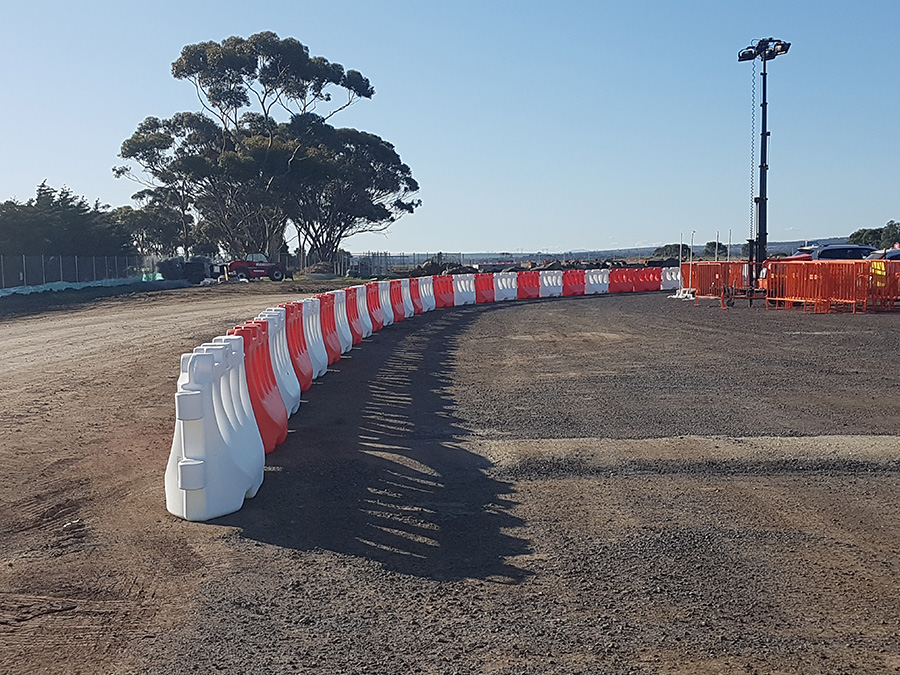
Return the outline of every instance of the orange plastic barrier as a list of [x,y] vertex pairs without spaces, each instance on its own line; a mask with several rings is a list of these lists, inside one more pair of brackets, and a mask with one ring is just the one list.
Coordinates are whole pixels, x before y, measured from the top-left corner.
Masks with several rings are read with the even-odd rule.
[[342,353],[342,349],[337,331],[334,309],[334,296],[329,293],[326,293],[315,296],[320,302],[320,320],[323,338],[328,358],[328,364],[330,365],[338,361]]
[[302,303],[285,303],[278,305],[286,310],[286,332],[289,352],[294,370],[302,391],[307,391],[311,386],[314,373],[304,332]]
[[390,299],[395,323],[404,320],[406,317],[402,293],[402,283],[400,279],[390,281]]
[[635,290],[634,283],[636,270],[632,268],[615,268],[610,269],[609,284],[609,293],[633,292]]
[[344,289],[346,301],[346,308],[348,323],[351,332],[353,345],[361,342],[363,338],[363,329],[359,314],[357,294],[357,287],[352,287]]
[[455,306],[455,293],[453,283],[452,275],[435,275],[433,278],[433,285],[436,308],[446,308]]
[[280,391],[277,386],[269,349],[268,321],[248,321],[228,331],[229,334],[242,336],[244,343],[246,372],[251,403],[266,453],[272,452],[276,445],[283,442],[287,438],[288,416]]
[[723,263],[715,262],[682,263],[682,280],[684,289],[693,289],[695,297],[721,298],[727,283],[726,273],[723,269]]
[[517,297],[521,299],[540,298],[540,271],[519,271],[517,274]]
[[563,288],[562,295],[567,296],[584,295],[586,285],[585,270],[564,270],[562,278],[563,280]]
[[414,309],[414,314],[420,314],[424,312],[424,306],[419,289],[419,278],[409,278],[409,290],[410,296]]
[[380,288],[377,282],[368,282],[366,285],[366,303],[371,322],[373,332],[380,331],[383,327],[383,320],[380,302]]
[[494,275],[491,273],[475,273],[475,282],[476,304],[495,302],[494,283]]
[[639,292],[660,291],[662,284],[662,268],[644,268],[634,270],[634,291]]

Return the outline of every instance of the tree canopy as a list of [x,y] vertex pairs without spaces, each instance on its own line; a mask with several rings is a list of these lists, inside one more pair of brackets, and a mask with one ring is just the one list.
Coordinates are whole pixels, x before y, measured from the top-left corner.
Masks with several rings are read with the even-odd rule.
[[7,254],[42,255],[120,255],[133,253],[130,231],[110,215],[108,207],[97,202],[91,204],[83,197],[74,195],[68,188],[53,189],[44,182],[37,187],[36,196],[23,203],[12,200],[0,204],[0,251]]
[[[186,250],[220,248],[227,252],[260,251],[273,255],[283,247],[285,228],[291,223],[310,245],[314,259],[332,259],[342,239],[359,232],[382,230],[420,204],[411,197],[419,187],[392,145],[377,136],[352,129],[335,129],[327,120],[361,98],[371,98],[375,90],[362,74],[320,57],[310,57],[307,47],[293,38],[280,39],[275,33],[263,32],[246,39],[234,36],[225,40],[187,45],[172,66],[173,76],[194,83],[203,113],[182,112],[169,119],[146,118],[123,144],[120,156],[137,164],[143,170],[139,176],[128,166],[114,168],[116,175],[132,178],[145,187],[134,196],[148,206],[178,213],[181,224],[181,244]],[[333,102],[334,90],[345,92],[345,100]]]
[[900,242],[900,224],[890,219],[883,228],[862,228],[852,233],[848,239],[848,243],[874,246],[878,248],[890,248],[896,243]]
[[686,259],[690,256],[690,247],[686,244],[680,244],[674,243],[658,247],[653,253],[653,258],[678,258],[680,250],[681,258]]

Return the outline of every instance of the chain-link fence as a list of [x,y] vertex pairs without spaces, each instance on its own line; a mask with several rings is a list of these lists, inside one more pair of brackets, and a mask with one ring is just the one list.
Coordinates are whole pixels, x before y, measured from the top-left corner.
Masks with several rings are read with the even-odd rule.
[[460,264],[466,264],[466,256],[461,253],[404,253],[394,254],[387,252],[368,252],[354,255],[347,261],[350,269],[362,277],[371,277],[384,276],[393,273],[403,273],[430,260]]
[[83,283],[126,278],[153,280],[157,278],[156,258],[141,256],[78,256],[12,255],[0,254],[0,289],[24,286],[34,286],[60,282],[71,283]]

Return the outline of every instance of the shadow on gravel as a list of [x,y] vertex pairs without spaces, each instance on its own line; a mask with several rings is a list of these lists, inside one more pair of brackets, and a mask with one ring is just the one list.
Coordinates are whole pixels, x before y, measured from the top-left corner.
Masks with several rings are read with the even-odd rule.
[[327,550],[377,561],[389,570],[436,580],[489,579],[503,583],[517,583],[527,574],[504,559],[530,552],[528,541],[505,533],[523,522],[510,514],[512,485],[486,476],[490,461],[462,448],[461,442],[469,433],[454,414],[454,404],[448,390],[458,335],[485,309],[471,307],[421,315],[381,330],[334,365],[305,395],[301,410],[291,419],[289,439],[268,456],[265,482],[256,498],[247,502],[242,510],[215,522],[240,527],[244,538],[296,550]]

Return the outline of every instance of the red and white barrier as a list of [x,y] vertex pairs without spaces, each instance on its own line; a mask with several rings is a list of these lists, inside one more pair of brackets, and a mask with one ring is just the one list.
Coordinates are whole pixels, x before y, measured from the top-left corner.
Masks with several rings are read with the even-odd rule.
[[681,271],[679,267],[662,268],[661,290],[669,291],[670,290],[678,290],[681,286]]
[[433,279],[434,278],[430,276],[418,278],[418,282],[419,294],[421,298],[423,306],[423,311],[427,312],[435,310],[436,306]]
[[384,320],[381,308],[380,295],[380,284],[377,282],[370,282],[366,284],[366,296],[367,310],[369,314],[372,325],[372,330],[376,332],[381,330],[384,325]]
[[411,318],[416,314],[415,307],[412,299],[410,287],[410,279],[400,279],[401,291],[401,296],[405,317],[406,318]]
[[514,272],[502,272],[500,273],[494,273],[494,295],[495,301],[505,301],[518,299],[518,288],[517,283],[518,275]]
[[443,275],[369,283],[264,310],[255,318],[183,356],[176,398],[176,426],[165,477],[167,510],[187,520],[206,520],[239,510],[245,498],[254,496],[262,483],[265,455],[286,439],[289,416],[300,409],[301,394],[345,352],[376,331],[431,309],[525,298],[551,297],[620,292],[669,290],[680,283],[680,269],[640,269],[540,271],[533,270],[514,273]]
[[558,297],[562,296],[563,290],[563,272],[560,270],[543,270],[539,272],[539,293],[540,297]]
[[267,309],[258,315],[257,321],[267,321],[270,357],[277,387],[282,397],[288,416],[292,415],[299,409],[301,397],[301,390],[299,382],[295,374],[287,343],[286,322],[286,310],[281,307]]
[[263,482],[264,458],[262,441],[249,419],[242,420],[238,415],[229,415],[229,410],[234,411],[235,396],[240,401],[241,392],[231,390],[235,381],[240,385],[242,355],[233,357],[232,344],[210,345],[200,347],[198,352],[183,355],[177,392],[175,396],[176,420],[174,436],[165,474],[166,507],[171,514],[193,521],[203,521],[240,510],[245,498],[253,498]]
[[609,269],[591,269],[585,271],[585,294],[600,294],[609,292]]
[[352,349],[353,343],[353,335],[349,325],[349,321],[346,297],[346,292],[342,289],[329,292],[334,298],[333,310],[337,332],[342,353],[347,353]]
[[475,274],[460,274],[458,275],[451,275],[453,285],[454,297],[454,305],[459,306],[476,303],[475,278]]
[[375,282],[378,286],[378,295],[380,303],[383,325],[385,327],[393,324],[395,320],[395,315],[391,301],[390,288],[390,281],[380,281]]
[[327,372],[328,356],[321,329],[320,312],[320,304],[318,298],[310,298],[302,301],[305,338],[308,346],[310,359],[313,367],[314,378],[320,377]]
[[362,330],[362,339],[370,337],[374,329],[368,306],[368,298],[367,287],[363,285],[353,287],[356,289],[357,310]]

